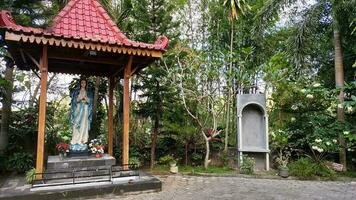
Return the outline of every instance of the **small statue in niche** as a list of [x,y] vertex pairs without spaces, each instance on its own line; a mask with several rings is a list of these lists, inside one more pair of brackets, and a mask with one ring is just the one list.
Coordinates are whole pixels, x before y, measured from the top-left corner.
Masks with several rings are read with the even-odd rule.
[[87,79],[80,78],[80,85],[70,94],[71,98],[71,108],[70,119],[72,130],[72,136],[70,150],[72,152],[87,152],[88,150],[87,145],[89,134],[90,127],[92,119],[92,114],[93,92],[88,89]]

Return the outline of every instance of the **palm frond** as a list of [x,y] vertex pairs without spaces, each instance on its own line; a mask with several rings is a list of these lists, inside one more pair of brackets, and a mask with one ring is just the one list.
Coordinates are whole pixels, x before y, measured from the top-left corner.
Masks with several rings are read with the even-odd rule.
[[275,20],[278,15],[278,11],[279,12],[284,8],[289,5],[293,4],[297,2],[297,0],[268,0],[254,18],[255,24],[255,25],[254,29],[258,31],[265,30],[267,25],[272,21]]
[[247,0],[225,0],[224,2],[224,6],[227,6],[229,10],[229,16],[230,20],[237,20],[239,16],[244,16],[247,11],[251,9],[251,8],[246,1]]

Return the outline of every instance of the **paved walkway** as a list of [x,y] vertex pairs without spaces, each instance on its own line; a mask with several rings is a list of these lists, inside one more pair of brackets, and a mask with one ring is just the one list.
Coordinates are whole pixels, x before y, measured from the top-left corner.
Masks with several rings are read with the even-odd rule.
[[274,200],[299,199],[303,200],[316,199],[356,200],[356,182],[333,182],[307,181],[285,180],[256,179],[252,178],[230,177],[209,177],[187,176],[175,175],[177,176],[159,177],[163,182],[163,191],[158,193],[131,194],[122,196],[115,196],[109,195],[98,198],[91,198],[92,200],[107,199],[143,200],[200,200],[215,199],[219,200],[232,199],[253,199]]

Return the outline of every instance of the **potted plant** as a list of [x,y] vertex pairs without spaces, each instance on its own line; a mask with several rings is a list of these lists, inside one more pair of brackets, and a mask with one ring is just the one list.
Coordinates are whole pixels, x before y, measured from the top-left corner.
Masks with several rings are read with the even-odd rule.
[[104,155],[104,150],[105,148],[100,139],[94,139],[89,143],[89,147],[90,149],[92,154],[95,154],[95,157],[98,158],[102,157],[103,153]]
[[176,166],[177,162],[174,158],[174,157],[170,155],[165,155],[167,156],[164,156],[159,159],[159,163],[165,165],[169,165],[170,167],[170,172],[173,173],[178,173],[178,166]]
[[68,151],[69,153],[69,148],[70,148],[69,144],[64,143],[60,143],[56,145],[56,149],[59,153],[59,157],[61,161],[62,160],[64,159],[64,156],[65,158]]
[[175,167],[177,163],[178,162],[174,159],[172,159],[169,163],[170,167]]
[[178,166],[176,166],[177,162],[174,158],[169,162],[170,168],[170,172],[175,174],[178,173]]
[[289,175],[289,171],[288,166],[287,166],[289,162],[289,158],[291,154],[290,151],[284,151],[281,149],[278,154],[276,161],[279,166],[279,176],[284,177],[282,178],[287,178]]

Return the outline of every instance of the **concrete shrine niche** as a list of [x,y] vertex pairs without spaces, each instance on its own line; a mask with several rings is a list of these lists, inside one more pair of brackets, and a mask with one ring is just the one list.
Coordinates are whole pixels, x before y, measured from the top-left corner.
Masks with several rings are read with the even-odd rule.
[[263,108],[259,107],[261,106],[253,103],[245,106],[242,111],[242,133],[244,133],[242,136],[242,149],[250,150],[252,150],[250,151],[262,149],[260,150],[266,149],[266,144],[265,125],[264,112]]
[[237,142],[238,161],[239,167],[242,163],[242,155],[246,154],[249,156],[254,158],[256,162],[255,168],[259,170],[269,170],[269,157],[268,134],[268,116],[266,112],[266,99],[264,94],[237,94],[237,115],[238,113],[237,122],[238,125]]

